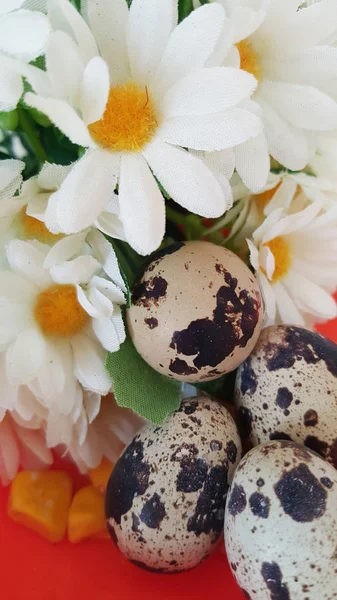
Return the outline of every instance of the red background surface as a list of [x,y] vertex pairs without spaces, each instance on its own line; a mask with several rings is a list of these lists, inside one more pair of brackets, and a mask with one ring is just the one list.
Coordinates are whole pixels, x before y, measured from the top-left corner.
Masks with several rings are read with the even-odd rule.
[[[230,572],[224,553],[219,550],[207,561],[194,570],[186,573],[168,576],[147,573],[128,563],[110,541],[87,541],[75,546],[66,541],[56,545],[49,543],[24,527],[9,520],[7,516],[7,504],[8,490],[0,487],[0,595],[3,600],[131,600],[214,600],[218,598],[228,600],[244,600]],[[319,328],[321,332],[337,341],[337,320]],[[80,476],[72,469],[76,488],[86,483],[86,479]],[[57,463],[56,468],[64,468],[64,464]]]

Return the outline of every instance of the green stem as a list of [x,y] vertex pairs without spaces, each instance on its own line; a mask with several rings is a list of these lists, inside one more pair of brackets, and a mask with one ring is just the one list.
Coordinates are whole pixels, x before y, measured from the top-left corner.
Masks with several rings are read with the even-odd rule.
[[186,221],[186,216],[176,211],[170,207],[166,205],[166,215],[167,219],[174,223],[178,225],[184,225]]
[[191,0],[179,0],[179,22],[180,22],[190,14],[193,10],[193,1]]
[[34,122],[27,112],[23,108],[18,108],[19,126],[26,136],[33,150],[41,163],[45,162],[47,159],[47,155],[39,139],[38,133],[34,124]]

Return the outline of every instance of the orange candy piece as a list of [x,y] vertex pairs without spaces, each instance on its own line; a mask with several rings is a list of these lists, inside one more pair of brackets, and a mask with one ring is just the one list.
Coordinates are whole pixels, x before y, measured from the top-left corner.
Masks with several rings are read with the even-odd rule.
[[97,468],[89,470],[89,477],[93,486],[98,489],[101,493],[105,493],[106,487],[114,466],[107,458],[103,457],[103,458],[100,464]]
[[74,497],[70,508],[68,520],[68,537],[70,542],[76,543],[91,537],[105,537],[106,525],[106,521],[104,509],[104,495],[93,486],[86,486],[78,491]]
[[13,520],[23,524],[52,542],[59,542],[64,538],[67,527],[68,514],[72,496],[72,481],[68,474],[62,471],[24,471],[18,473],[12,483],[9,499],[8,514]]

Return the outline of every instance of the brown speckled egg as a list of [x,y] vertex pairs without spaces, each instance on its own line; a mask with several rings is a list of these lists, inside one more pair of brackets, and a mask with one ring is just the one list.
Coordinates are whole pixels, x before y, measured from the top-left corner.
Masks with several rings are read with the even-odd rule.
[[312,451],[292,442],[281,440],[267,443],[251,450],[240,463],[236,471],[227,500],[225,518],[225,540],[228,559],[233,573],[246,598],[253,600],[331,600],[337,598],[337,471]]
[[304,444],[332,463],[337,469],[337,345],[315,332],[289,325],[267,327],[262,333],[252,353],[239,369],[237,375],[235,393],[235,400],[243,433],[249,434],[251,442],[255,445],[274,439],[285,439]]
[[129,331],[138,352],[154,369],[177,380],[193,382],[216,379],[222,375],[235,369],[251,352],[258,338],[262,324],[262,314],[261,297],[256,280],[246,265],[234,254],[228,250],[210,243],[197,241],[176,244],[157,253],[140,280],[134,287],[132,304],[127,313]]
[[166,573],[191,569],[210,554],[223,529],[224,507],[229,483],[241,456],[241,443],[234,421],[226,409],[205,396],[184,400],[179,411],[171,415],[160,428],[150,424],[145,426],[126,449],[116,464],[108,484],[106,496],[106,513],[109,530],[112,538],[120,550],[131,562],[147,570]]

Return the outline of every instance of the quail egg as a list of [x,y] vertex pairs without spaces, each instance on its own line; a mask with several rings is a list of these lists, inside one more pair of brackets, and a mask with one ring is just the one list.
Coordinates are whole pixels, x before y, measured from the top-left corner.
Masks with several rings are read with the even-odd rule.
[[255,278],[243,261],[227,249],[207,242],[197,241],[177,244],[158,252],[133,290],[132,304],[127,313],[129,331],[136,348],[141,355],[155,370],[178,380],[193,382],[216,379],[233,370],[251,353],[261,330],[263,313],[260,292]]
[[147,570],[166,573],[186,570],[195,566],[210,554],[221,534],[223,527],[225,500],[230,480],[241,457],[241,444],[235,423],[227,410],[215,401],[204,396],[184,400],[179,411],[171,415],[161,427],[146,425],[133,440],[122,455],[115,466],[107,487],[106,500],[106,517],[111,536],[121,551],[131,562]]

